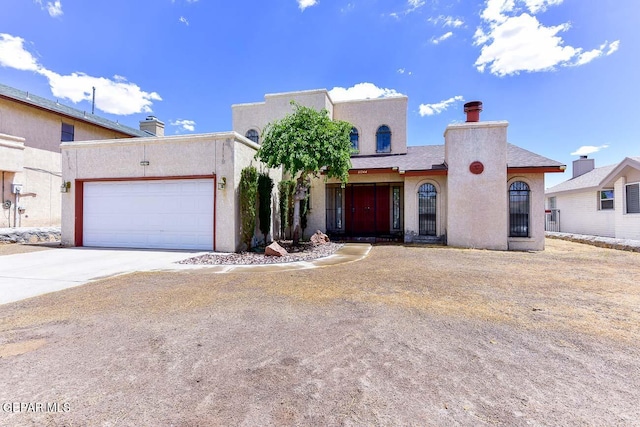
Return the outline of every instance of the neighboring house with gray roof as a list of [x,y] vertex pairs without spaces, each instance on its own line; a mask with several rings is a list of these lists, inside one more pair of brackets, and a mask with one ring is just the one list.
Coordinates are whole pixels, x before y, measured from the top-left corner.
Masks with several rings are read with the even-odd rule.
[[552,231],[591,235],[624,239],[640,239],[640,157],[627,157],[619,163],[596,168],[594,159],[590,159],[586,156],[582,156],[573,162],[573,178],[546,190],[546,202],[547,208],[546,229]]
[[[87,112],[68,107],[56,101],[49,100],[33,94],[0,84],[0,168],[2,183],[2,215],[0,219],[0,227],[33,226],[59,226],[61,218],[61,163],[60,144],[64,141],[73,141],[151,136],[151,132],[132,128]],[[150,120],[143,123],[152,131],[151,121],[161,126],[161,122]]]
[[[467,122],[449,125],[445,131],[444,145],[409,146],[407,139],[407,96],[351,101],[333,101],[326,89],[265,95],[264,102],[232,105],[232,132],[174,137],[143,138],[132,142],[108,141],[68,142],[63,144],[63,179],[72,182],[72,193],[63,198],[62,242],[78,245],[171,248],[234,251],[241,248],[239,198],[238,191],[241,170],[252,163],[262,169],[266,168],[254,159],[266,125],[293,112],[291,101],[319,110],[326,109],[331,118],[347,121],[353,125],[350,137],[354,154],[348,184],[322,177],[312,180],[305,238],[319,229],[338,239],[416,242],[445,242],[453,246],[506,250],[544,250],[544,174],[564,171],[563,164],[507,143],[507,121],[479,122],[480,102],[466,104]],[[272,237],[280,237],[279,211],[273,208]],[[281,170],[269,170],[276,183],[283,178]],[[278,206],[276,185],[273,206]]]

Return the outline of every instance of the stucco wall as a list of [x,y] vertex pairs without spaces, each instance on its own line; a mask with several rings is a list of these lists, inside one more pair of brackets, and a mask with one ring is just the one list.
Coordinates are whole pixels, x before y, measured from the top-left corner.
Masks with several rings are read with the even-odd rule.
[[[215,174],[219,183],[225,176],[226,184],[224,189],[216,188],[216,250],[234,252],[239,244],[237,200],[237,187],[239,180],[239,165],[253,157],[258,146],[235,133],[223,133],[170,137],[125,139],[68,143],[62,144],[62,167],[63,179],[72,182],[71,192],[62,195],[62,238],[64,244],[73,244],[75,239],[74,223],[75,219],[75,203],[74,192],[75,180],[104,178],[178,177]],[[140,166],[142,160],[149,161],[149,166]]]
[[259,131],[262,136],[265,126],[269,123],[282,118],[294,110],[290,103],[292,100],[302,105],[319,110],[326,108],[331,116],[333,113],[333,107],[326,91],[324,90],[312,90],[307,91],[278,94],[266,94],[264,102],[232,105],[232,123],[233,131],[237,132],[244,136],[249,129],[255,129]]
[[376,131],[382,125],[388,125],[391,131],[391,154],[407,153],[407,137],[406,133],[407,121],[407,111],[408,97],[393,97],[393,98],[373,99],[344,102],[338,102],[334,104],[334,119],[348,121],[358,129],[359,135],[359,155],[369,155],[376,154]]
[[566,193],[558,193],[549,195],[556,198],[556,208],[560,210],[560,232],[566,233],[583,234],[607,237],[615,237],[615,232],[616,212],[621,211],[622,207],[618,208],[618,198],[616,197],[616,202],[615,210],[598,210],[598,193],[596,189],[592,189],[586,191]]
[[419,236],[418,195],[418,191],[421,185],[426,183],[430,183],[434,185],[437,191],[436,206],[436,236],[442,236],[446,234],[447,228],[447,216],[446,212],[447,204],[447,176],[431,176],[429,177],[406,177],[404,183],[404,220],[405,242],[412,242],[415,236]]
[[[480,122],[449,125],[445,132],[445,160],[448,166],[447,190],[447,244],[454,246],[504,250],[508,250],[508,204],[505,196],[507,188],[507,163],[506,159],[507,143],[507,122]],[[473,161],[481,161],[485,170],[480,174],[473,174],[468,168]]]
[[61,139],[61,126],[63,122],[74,126],[74,140],[76,141],[130,137],[123,133],[107,129],[86,123],[79,120],[73,119],[51,112],[32,107],[16,102],[0,98],[0,132],[25,138],[25,145],[34,148],[58,152]]

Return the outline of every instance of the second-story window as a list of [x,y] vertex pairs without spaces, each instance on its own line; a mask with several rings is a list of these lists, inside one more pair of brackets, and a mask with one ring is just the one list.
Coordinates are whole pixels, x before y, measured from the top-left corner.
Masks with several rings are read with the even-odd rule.
[[358,131],[354,126],[351,130],[350,135],[351,147],[353,151],[358,151],[359,149],[359,133]]
[[389,153],[391,150],[391,131],[389,127],[385,125],[381,125],[378,129],[376,133],[376,152],[381,153]]
[[258,131],[254,129],[251,129],[246,132],[245,137],[258,144],[259,142],[259,135]]
[[61,142],[65,142],[74,141],[74,125],[63,123],[62,122],[61,133]]

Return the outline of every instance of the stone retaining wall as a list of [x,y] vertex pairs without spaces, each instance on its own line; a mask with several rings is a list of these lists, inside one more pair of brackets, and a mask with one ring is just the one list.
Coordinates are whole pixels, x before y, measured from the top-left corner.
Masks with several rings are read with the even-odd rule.
[[553,238],[588,244],[595,246],[606,248],[630,251],[636,252],[640,252],[640,241],[636,240],[620,239],[611,238],[596,236],[584,235],[567,233],[553,232],[546,232],[546,237]]
[[60,227],[42,227],[40,228],[0,228],[0,244],[17,243],[29,243],[52,242],[61,242],[61,232]]

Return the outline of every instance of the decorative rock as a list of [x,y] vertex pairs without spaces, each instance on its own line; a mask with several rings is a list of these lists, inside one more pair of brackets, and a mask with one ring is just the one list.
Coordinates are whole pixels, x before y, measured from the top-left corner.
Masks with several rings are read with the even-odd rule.
[[58,242],[61,240],[60,231],[60,227],[24,227],[22,228],[0,228],[0,244],[7,243],[19,243],[24,244],[44,242]]
[[325,244],[330,243],[330,240],[328,236],[320,231],[321,230],[317,230],[311,237],[310,240],[313,245],[321,245]]
[[267,256],[274,256],[281,257],[288,254],[288,252],[281,246],[276,242],[274,242],[265,248],[265,250],[264,254]]

